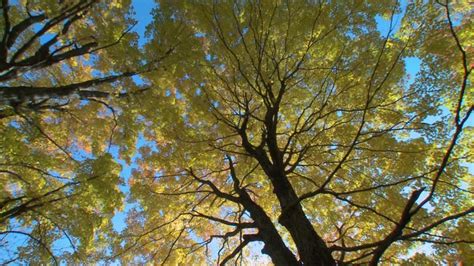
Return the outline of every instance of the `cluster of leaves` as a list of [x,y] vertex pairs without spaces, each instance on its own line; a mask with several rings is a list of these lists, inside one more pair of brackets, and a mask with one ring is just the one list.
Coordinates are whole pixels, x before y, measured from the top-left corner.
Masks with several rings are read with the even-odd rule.
[[[115,138],[134,142],[132,135],[125,135],[117,129],[119,109],[110,107],[126,98],[125,94],[132,90],[141,90],[136,85],[131,89],[120,89],[132,81],[124,78],[144,69],[137,48],[138,35],[129,31],[136,22],[131,18],[131,1],[115,1],[115,6],[110,7],[108,3],[96,1],[10,1],[3,0],[2,7],[0,51],[0,195],[0,243],[2,263],[25,262],[42,264],[46,262],[57,263],[61,260],[86,262],[99,260],[109,248],[108,241],[114,234],[111,220],[115,212],[122,208],[124,195],[118,188],[122,181],[119,176],[120,166],[109,152]],[[122,56],[126,51],[129,57]]]
[[[472,46],[472,7],[463,3],[376,1],[159,1],[147,30],[146,44],[138,46],[138,35],[132,31],[131,1],[114,1],[112,5],[99,1],[47,1],[10,3],[4,0],[0,68],[0,235],[0,248],[8,251],[5,262],[118,261],[125,264],[154,262],[162,264],[267,263],[279,265],[327,265],[359,263],[395,263],[472,262],[472,175],[465,165],[472,162],[472,126],[467,125],[473,109]],[[124,203],[124,193],[118,186],[125,185],[129,204],[135,206],[128,211],[125,230],[114,231],[111,220]],[[422,63],[415,78],[409,78],[405,59],[415,57]],[[119,176],[119,159],[135,167],[126,183]],[[414,252],[419,247],[431,249],[431,256]],[[136,149],[139,136],[145,141]]]

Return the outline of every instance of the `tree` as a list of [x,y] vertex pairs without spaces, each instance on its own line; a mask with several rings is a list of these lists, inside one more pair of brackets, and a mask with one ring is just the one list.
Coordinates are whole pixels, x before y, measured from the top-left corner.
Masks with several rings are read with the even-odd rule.
[[[440,2],[399,3],[394,1],[162,1],[154,9],[145,44],[139,47],[133,33],[128,1],[114,2],[109,12],[106,3],[93,1],[71,4],[42,1],[30,12],[28,3],[3,4],[5,36],[15,36],[14,26],[47,13],[39,29],[61,17],[51,37],[34,37],[35,43],[21,58],[30,64],[22,67],[14,58],[25,42],[8,47],[2,88],[0,182],[2,192],[0,218],[1,247],[13,251],[1,259],[34,263],[147,263],[195,265],[237,263],[288,265],[313,265],[401,263],[429,263],[442,260],[471,262],[472,195],[467,164],[472,162],[472,128],[469,121],[472,110],[472,9],[465,5]],[[111,218],[123,206],[125,193],[130,204],[124,231],[113,230]],[[413,81],[408,77],[406,60],[414,57],[421,61],[421,69]],[[122,191],[119,163],[135,166]],[[432,255],[406,257],[421,245],[430,244]],[[13,235],[27,236],[27,244],[11,244]],[[98,10],[76,19],[84,6]],[[70,52],[75,56],[56,62],[56,55]],[[24,40],[43,33],[31,27]],[[126,77],[139,73],[139,83]],[[27,73],[20,77],[8,76],[10,72]]]
[[[137,35],[129,32],[136,23],[128,13],[130,1],[116,1],[110,10],[103,11],[109,6],[96,0],[65,3],[54,1],[27,2],[14,5],[6,1],[2,1],[2,25],[4,29],[1,45],[2,60],[0,67],[1,74],[0,81],[4,83],[0,88],[3,107],[1,115],[3,117],[13,114],[12,109],[28,108],[36,111],[64,106],[64,99],[70,102],[74,97],[84,99],[110,97],[113,91],[96,89],[100,84],[109,84],[122,78],[132,76],[144,71],[150,71],[159,59],[144,66],[140,66],[141,57],[137,50]],[[120,56],[126,51],[130,57]],[[126,69],[115,67],[121,63]],[[91,26],[96,31],[90,32]],[[57,104],[58,98],[63,101]]]
[[[143,131],[149,145],[140,150],[141,157],[130,181],[132,198],[140,205],[129,213],[128,227],[116,247],[116,257],[126,262],[156,261],[162,264],[203,263],[202,251],[218,244],[218,250],[207,254],[207,259],[222,264],[245,260],[244,249],[250,242],[263,242],[262,253],[267,254],[275,265],[327,265],[360,263],[401,262],[404,255],[419,243],[435,244],[435,254],[471,252],[472,235],[463,234],[471,222],[469,216],[473,211],[469,181],[472,176],[463,164],[472,155],[471,128],[466,125],[472,111],[471,44],[468,35],[473,12],[457,13],[449,3],[412,3],[403,7],[393,1],[357,1],[305,2],[301,1],[217,2],[160,1],[160,9],[155,11],[155,21],[179,24],[192,32],[193,52],[180,66],[173,79],[168,78],[166,100],[161,100],[153,113],[142,113],[149,126]],[[421,70],[411,85],[407,77],[404,59],[415,56],[422,61]],[[388,25],[386,32],[378,32],[376,18]]]
[[[124,134],[116,128],[125,119],[115,102],[130,100],[129,96],[148,89],[134,83],[130,77],[156,68],[160,60],[173,51],[171,47],[159,58],[144,64],[138,49],[137,34],[130,31],[136,23],[131,17],[130,1],[114,1],[109,3],[96,1],[13,1],[3,0],[1,5],[0,74],[0,233],[0,263],[50,263],[59,264],[60,260],[75,262],[98,261],[107,249],[106,241],[113,233],[111,220],[115,211],[122,209],[123,193],[117,188],[121,183],[119,175],[120,167],[109,151],[115,140],[120,140],[124,149],[126,141],[133,143],[137,136]],[[126,52],[128,57],[121,56]]]

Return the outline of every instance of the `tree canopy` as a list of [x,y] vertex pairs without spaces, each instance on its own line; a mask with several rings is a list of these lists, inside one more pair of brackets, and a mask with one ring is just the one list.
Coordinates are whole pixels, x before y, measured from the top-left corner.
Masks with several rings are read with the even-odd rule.
[[[134,15],[141,5],[127,0],[101,1],[14,1],[2,0],[0,52],[0,232],[0,262],[37,264],[98,263],[185,265],[240,264],[309,265],[474,263],[472,223],[473,89],[473,6],[467,2],[425,1],[158,1],[147,19]],[[148,23],[144,36],[135,30],[137,23]]]

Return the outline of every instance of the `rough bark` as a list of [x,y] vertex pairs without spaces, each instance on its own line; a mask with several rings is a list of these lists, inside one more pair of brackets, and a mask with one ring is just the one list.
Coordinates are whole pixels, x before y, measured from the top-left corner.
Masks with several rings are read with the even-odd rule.
[[300,264],[292,253],[285,244],[280,235],[276,229],[270,218],[268,217],[263,209],[251,200],[251,199],[247,193],[241,193],[240,198],[244,206],[249,212],[252,218],[255,222],[259,230],[259,235],[264,243],[264,248],[262,249],[262,253],[269,255],[275,265],[300,265]]
[[[302,261],[306,265],[335,265],[335,262],[331,255],[330,251],[327,247],[322,239],[315,231],[311,223],[306,216],[302,208],[301,204],[294,202],[298,202],[298,197],[284,172],[281,165],[279,167],[278,163],[272,163],[262,149],[256,149],[251,145],[246,136],[245,132],[241,131],[242,140],[245,149],[259,161],[260,165],[271,181],[274,188],[274,192],[278,199],[281,208],[284,212],[279,221],[290,233],[295,243]],[[274,149],[277,147],[270,147],[270,150]]]

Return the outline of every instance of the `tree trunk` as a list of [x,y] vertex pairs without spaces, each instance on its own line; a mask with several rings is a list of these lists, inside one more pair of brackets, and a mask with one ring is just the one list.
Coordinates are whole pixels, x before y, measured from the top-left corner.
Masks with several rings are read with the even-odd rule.
[[252,201],[250,197],[246,192],[242,191],[240,194],[241,201],[244,206],[249,212],[252,218],[255,222],[259,230],[259,234],[260,239],[264,242],[264,248],[262,249],[262,253],[269,255],[275,265],[288,266],[297,265],[301,265],[298,261],[294,255],[285,244],[270,218],[266,214],[264,210],[254,202]]
[[304,212],[301,205],[299,203],[295,204],[297,202],[298,198],[293,188],[285,175],[280,175],[279,177],[273,178],[274,191],[278,198],[283,212],[279,219],[279,223],[283,225],[290,233],[296,245],[302,261],[305,265],[334,265],[336,264],[331,255],[331,253],[322,239],[316,232]]

